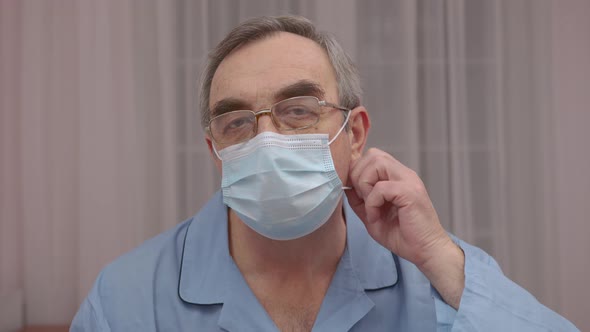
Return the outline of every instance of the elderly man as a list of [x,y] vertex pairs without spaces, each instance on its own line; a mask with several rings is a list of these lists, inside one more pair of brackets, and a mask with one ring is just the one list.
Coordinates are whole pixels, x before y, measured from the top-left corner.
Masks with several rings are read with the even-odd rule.
[[572,324],[537,302],[535,298],[505,277],[493,259],[480,250],[448,235],[441,225],[423,184],[417,174],[383,151],[375,149],[364,150],[370,123],[368,111],[360,104],[360,82],[353,64],[333,37],[317,31],[304,17],[259,17],[239,25],[212,51],[203,79],[201,95],[202,123],[211,155],[222,175],[221,189],[196,216],[149,241],[105,267],[72,323],[72,331],[312,331],[424,331],[469,330],[560,331],[577,330]]

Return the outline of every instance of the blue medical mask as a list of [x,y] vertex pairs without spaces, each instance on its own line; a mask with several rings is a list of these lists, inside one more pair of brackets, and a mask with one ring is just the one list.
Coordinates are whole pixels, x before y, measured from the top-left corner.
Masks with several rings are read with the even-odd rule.
[[311,233],[326,223],[337,207],[343,193],[343,187],[334,166],[329,146],[337,137],[345,126],[344,124],[332,140],[325,134],[283,135],[271,132],[264,132],[245,142],[228,147],[216,153],[222,161],[222,189],[224,203],[232,209],[244,223],[263,236],[277,240],[287,240],[299,238]]

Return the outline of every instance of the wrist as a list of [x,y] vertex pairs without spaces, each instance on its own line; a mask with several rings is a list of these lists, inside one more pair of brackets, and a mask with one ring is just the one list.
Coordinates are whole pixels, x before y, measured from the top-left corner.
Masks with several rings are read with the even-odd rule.
[[463,291],[465,282],[464,268],[465,264],[465,256],[463,250],[449,238],[447,242],[438,249],[426,260],[418,267],[423,274],[428,278],[432,285],[438,292],[446,303],[452,306],[453,308],[458,309]]
[[445,266],[452,265],[456,267],[460,265],[463,269],[464,265],[464,254],[461,248],[449,238],[447,238],[438,245],[432,248],[431,253],[425,256],[421,262],[421,263],[416,266],[425,274],[437,274],[441,269],[446,270]]

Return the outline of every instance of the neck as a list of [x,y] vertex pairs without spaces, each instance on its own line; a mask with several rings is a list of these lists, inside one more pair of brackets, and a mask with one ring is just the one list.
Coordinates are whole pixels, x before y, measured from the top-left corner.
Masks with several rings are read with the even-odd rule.
[[332,274],[335,270],[344,250],[346,242],[346,226],[342,210],[341,202],[334,213],[324,225],[307,236],[293,240],[283,241],[269,239],[255,232],[244,223],[230,209],[229,216],[229,239],[230,253],[243,275],[271,276],[281,278],[312,278],[319,275]]

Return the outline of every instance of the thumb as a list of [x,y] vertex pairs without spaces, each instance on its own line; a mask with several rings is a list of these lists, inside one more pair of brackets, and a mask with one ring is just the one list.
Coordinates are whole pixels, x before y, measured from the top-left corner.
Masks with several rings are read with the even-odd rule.
[[362,198],[358,196],[356,191],[354,187],[352,187],[352,189],[345,190],[345,193],[349,204],[358,217],[364,222],[366,222],[366,217],[365,202]]

